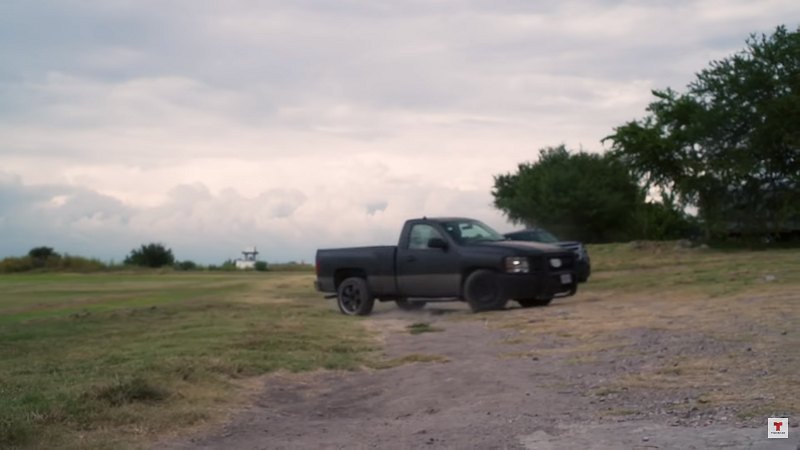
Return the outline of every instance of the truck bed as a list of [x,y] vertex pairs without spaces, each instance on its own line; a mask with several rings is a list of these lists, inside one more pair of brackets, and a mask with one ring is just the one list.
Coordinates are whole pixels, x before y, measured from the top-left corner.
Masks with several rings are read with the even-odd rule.
[[395,275],[395,257],[398,246],[370,246],[329,249],[318,249],[317,254],[317,288],[323,292],[336,292],[336,286],[341,280],[350,276],[361,275],[366,278],[371,292],[377,296],[386,295],[394,295],[397,290]]

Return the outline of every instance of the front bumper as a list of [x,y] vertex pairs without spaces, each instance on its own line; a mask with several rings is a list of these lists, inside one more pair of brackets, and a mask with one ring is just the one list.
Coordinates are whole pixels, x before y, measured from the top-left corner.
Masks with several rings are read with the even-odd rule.
[[586,282],[591,274],[591,266],[589,261],[585,259],[581,259],[576,262],[576,270],[575,274],[578,282]]
[[556,272],[536,272],[525,274],[510,274],[504,273],[499,275],[499,285],[504,297],[511,299],[544,298],[563,297],[574,295],[577,290],[578,279],[576,273],[569,271],[560,271]]

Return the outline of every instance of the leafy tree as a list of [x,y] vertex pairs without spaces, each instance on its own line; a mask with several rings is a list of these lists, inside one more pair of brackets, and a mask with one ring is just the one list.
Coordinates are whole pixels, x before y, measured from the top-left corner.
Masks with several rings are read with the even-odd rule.
[[42,246],[33,248],[28,252],[28,257],[30,258],[32,266],[37,268],[41,268],[47,265],[48,261],[58,260],[61,256],[51,247]]
[[254,267],[256,271],[266,271],[268,270],[268,266],[267,262],[263,261],[258,261],[255,263],[255,267]]
[[639,205],[635,214],[636,232],[631,238],[641,238],[655,240],[662,240],[686,238],[697,238],[699,234],[696,220],[677,205],[673,196],[662,193],[662,198],[660,202],[649,202]]
[[647,185],[675,195],[679,205],[695,205],[709,237],[731,231],[779,231],[800,217],[800,138],[800,29],[791,33],[780,25],[771,36],[750,36],[745,49],[723,60],[715,61],[697,75],[684,95],[673,90],[653,91],[656,100],[649,105],[647,117],[618,126],[606,140],[611,140],[613,153]]
[[135,265],[154,268],[173,265],[175,261],[172,251],[161,244],[157,243],[152,243],[145,245],[144,244],[138,249],[133,249],[123,262],[127,265]]
[[493,193],[494,203],[513,223],[545,227],[564,236],[591,242],[598,242],[625,239],[636,233],[636,212],[638,206],[644,204],[644,193],[626,167],[617,159],[604,155],[581,152],[570,154],[563,145],[558,147],[541,149],[538,162],[518,164],[518,172],[495,176]]
[[28,252],[28,256],[32,258],[37,259],[45,260],[51,257],[59,257],[60,255],[51,247],[42,246],[40,247],[36,247],[32,249]]

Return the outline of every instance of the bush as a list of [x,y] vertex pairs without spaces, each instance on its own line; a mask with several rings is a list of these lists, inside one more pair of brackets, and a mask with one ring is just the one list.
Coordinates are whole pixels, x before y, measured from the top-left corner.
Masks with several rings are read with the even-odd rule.
[[267,262],[263,261],[257,261],[255,264],[255,270],[258,271],[266,271],[268,270],[268,266]]
[[54,260],[60,259],[60,255],[54,251],[51,247],[42,246],[40,247],[36,247],[32,249],[28,252],[28,256],[33,264],[34,267],[45,267],[50,262]]
[[151,243],[146,245],[142,245],[139,249],[133,249],[123,262],[127,265],[134,265],[146,267],[157,268],[164,266],[171,266],[175,263],[175,259],[172,253],[171,249],[166,248],[163,244],[157,243]]
[[23,272],[28,271],[34,269],[34,265],[32,259],[26,256],[27,257],[8,257],[3,259],[0,263],[0,272],[5,273],[10,273]]
[[105,270],[109,267],[101,261],[93,258],[89,258],[65,254],[64,256],[57,259],[55,264],[52,266],[48,264],[47,268],[52,269],[75,272],[89,272]]
[[104,263],[96,259],[67,255],[62,256],[55,254],[58,256],[51,256],[44,260],[34,258],[30,256],[20,257],[10,257],[0,260],[0,273],[13,273],[24,272],[33,270],[50,271],[81,272],[90,272],[106,270],[109,267]]
[[176,262],[174,266],[175,270],[187,271],[200,269],[200,265],[199,267],[195,262],[188,260],[186,261],[182,261]]
[[236,268],[235,261],[229,259],[225,261],[224,261],[218,269],[221,270],[229,271],[236,270]]

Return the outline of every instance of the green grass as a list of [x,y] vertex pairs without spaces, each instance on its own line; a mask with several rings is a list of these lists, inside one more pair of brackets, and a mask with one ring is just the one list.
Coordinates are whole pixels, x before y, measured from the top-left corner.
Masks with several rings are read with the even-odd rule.
[[407,326],[409,333],[413,335],[431,332],[440,332],[445,330],[437,327],[433,327],[430,323],[421,322],[417,322]]
[[401,357],[389,359],[376,360],[369,364],[369,367],[376,369],[389,369],[400,366],[413,363],[445,363],[450,362],[450,359],[445,356],[433,354],[426,354],[412,353]]
[[160,433],[192,426],[217,417],[220,411],[240,400],[245,386],[257,376],[277,370],[296,372],[320,369],[354,369],[368,364],[375,343],[356,320],[336,314],[311,288],[312,275],[300,273],[168,273],[104,274],[84,275],[56,274],[0,275],[0,447],[112,447],[133,445]]
[[636,292],[681,291],[717,297],[757,290],[781,290],[800,284],[800,249],[784,249],[755,251],[743,250],[719,250],[695,248],[684,249],[676,247],[675,242],[644,242],[633,244],[609,244],[588,246],[592,257],[593,271],[589,284],[582,286],[593,292],[621,291],[627,294]]

